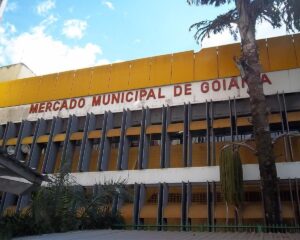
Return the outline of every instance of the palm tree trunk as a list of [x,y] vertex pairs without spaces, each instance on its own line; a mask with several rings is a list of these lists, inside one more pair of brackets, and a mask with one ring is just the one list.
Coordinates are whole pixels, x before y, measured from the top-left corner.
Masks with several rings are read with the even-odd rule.
[[242,54],[240,62],[244,71],[244,76],[242,76],[248,84],[248,89],[250,98],[250,102],[255,141],[262,185],[262,190],[264,199],[266,223],[269,224],[281,224],[278,184],[277,174],[275,162],[275,158],[273,152],[273,148],[269,129],[268,114],[263,87],[260,79],[261,69],[259,62],[258,51],[255,39],[255,17],[251,11],[250,4],[250,0],[236,0],[236,4],[239,14],[238,28],[240,32],[242,47]]

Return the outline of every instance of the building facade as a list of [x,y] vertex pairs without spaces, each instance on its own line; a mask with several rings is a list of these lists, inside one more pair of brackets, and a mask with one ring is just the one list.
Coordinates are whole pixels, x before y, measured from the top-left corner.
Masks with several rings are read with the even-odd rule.
[[22,63],[17,63],[19,64],[16,64],[0,67],[0,81],[4,81],[13,80],[31,77],[35,76],[35,75],[26,65]]
[[[18,159],[40,173],[51,174],[59,171],[63,162],[69,163],[71,173],[76,181],[89,189],[95,184],[111,180],[125,180],[132,188],[134,193],[133,202],[116,202],[115,206],[119,209],[128,224],[222,224],[229,218],[229,223],[236,223],[239,217],[243,223],[264,223],[264,201],[261,191],[259,171],[256,156],[249,148],[239,147],[243,165],[244,191],[244,201],[242,209],[238,212],[231,206],[226,207],[220,188],[220,179],[218,163],[221,148],[228,143],[237,142],[245,142],[254,148],[247,84],[241,79],[232,59],[240,54],[240,44],[228,45],[204,49],[196,53],[190,51],[136,60],[108,65],[10,81],[0,82],[0,144]],[[261,40],[257,41],[263,73],[261,79],[263,83],[269,109],[270,130],[274,143],[277,169],[280,180],[280,197],[282,218],[286,224],[298,224],[300,204],[299,198],[300,146],[300,34],[292,35]],[[18,196],[7,193],[1,193],[1,210],[3,214],[20,210],[28,204],[29,200],[28,196]]]

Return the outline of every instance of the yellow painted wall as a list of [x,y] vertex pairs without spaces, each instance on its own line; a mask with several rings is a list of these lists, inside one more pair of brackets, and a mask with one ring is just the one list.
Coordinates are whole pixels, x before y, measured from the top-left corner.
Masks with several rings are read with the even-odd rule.
[[122,63],[117,63],[112,65],[111,67],[111,71],[109,83],[109,92],[114,92],[119,91],[123,89],[128,89],[129,79],[129,70],[130,66],[129,62],[124,62]]
[[89,171],[97,171],[97,163],[99,155],[99,152],[97,150],[93,149],[92,149],[90,161],[89,167]]
[[258,40],[257,43],[259,53],[260,65],[261,63],[262,70],[263,72],[267,72],[271,71],[270,68],[270,64],[268,55],[268,51],[266,39],[260,39],[262,40]]
[[171,145],[170,148],[170,166],[171,168],[175,168],[184,167],[183,165],[183,161],[182,156],[183,158],[183,145],[181,144],[177,144],[179,145]]
[[[169,219],[167,220],[174,219],[180,219],[181,217],[181,203],[168,203],[167,206],[165,206],[163,213],[163,217]],[[169,224],[169,221],[168,222]]]
[[76,146],[74,152],[73,151],[73,156],[71,166],[71,172],[77,172],[79,162],[80,154],[80,146]]
[[25,90],[25,81],[19,80],[9,81],[9,95],[10,103],[13,105],[20,105],[22,100],[22,96]]
[[93,69],[91,68],[88,68],[84,69],[76,70],[74,74],[74,80],[72,88],[72,95],[75,96],[84,96],[89,95],[90,87],[91,82],[92,78]]
[[137,169],[138,165],[138,149],[140,148],[136,147],[131,147],[129,148],[128,165],[128,169],[130,170]]
[[38,173],[42,173],[42,169],[44,162],[44,156],[45,156],[42,152],[39,159],[39,160],[37,169]]
[[56,156],[55,162],[54,173],[56,173],[60,171],[61,161],[62,152],[62,148],[60,148]]
[[207,217],[207,204],[200,204],[192,203],[188,211],[188,217],[194,219],[198,219],[199,222],[200,220],[201,219],[206,219]]
[[268,50],[270,63],[270,67],[272,71],[280,70],[285,69],[296,68],[297,66],[296,54],[293,42],[293,39],[291,35],[287,36],[286,36],[271,38],[267,40]]
[[194,81],[205,80],[214,79],[218,78],[218,68],[217,49],[215,48],[206,48],[194,54],[195,59],[194,62]]
[[[152,57],[108,65],[51,74],[38,77],[33,77],[7,82],[0,82],[0,107],[14,106],[23,104],[75,97],[92,95],[133,89],[159,86],[180,83],[213,79],[239,75],[239,73],[234,63],[232,57],[240,55],[240,43],[203,49],[195,54],[191,51]],[[260,54],[260,60],[263,71],[274,71],[290,69],[300,67],[300,34],[278,37],[257,41]]]
[[157,208],[158,208],[157,204],[146,204],[141,208],[140,213],[140,218],[143,218],[148,219],[148,223],[150,221],[156,220],[157,216]]
[[26,91],[23,92],[22,97],[22,103],[20,104],[25,104],[35,102],[41,101],[39,100],[43,97],[36,93],[40,93],[41,87],[41,81],[42,77],[30,77],[32,78],[27,78],[25,82]]
[[221,78],[240,75],[239,72],[238,68],[236,66],[234,61],[233,60],[234,57],[239,57],[241,54],[241,45],[239,44],[229,44],[231,45],[226,45],[218,47],[218,62],[219,78]]
[[0,107],[10,106],[11,105],[9,95],[10,92],[9,91],[10,83],[8,82],[2,82],[0,85],[0,97],[1,99],[0,103]]
[[184,52],[173,54],[172,59],[172,65],[171,84],[181,83],[184,82],[189,82],[194,80],[194,55],[193,51],[186,51],[188,52]]
[[157,222],[156,218],[145,218],[144,220],[144,224],[147,225],[156,225],[157,223]]
[[156,168],[160,168],[160,146],[150,146],[149,149],[149,157],[148,168],[152,169]]
[[40,78],[40,84],[41,84],[39,92],[35,93],[36,94],[38,95],[38,100],[39,102],[51,100],[57,98],[54,98],[54,94],[56,91],[57,86],[56,85],[58,78],[58,74],[56,73],[54,74],[45,75],[41,77]]
[[92,95],[104,93],[109,92],[109,82],[111,70],[111,65],[105,65],[107,66],[103,66],[95,67],[92,71],[92,76],[90,85],[89,94]]
[[58,74],[58,77],[55,90],[53,94],[53,98],[56,99],[68,98],[73,97],[73,95],[72,91],[75,73],[75,71],[66,71],[68,72],[63,72]]
[[151,58],[150,63],[150,85],[148,86],[157,86],[166,85],[170,84],[171,78],[171,66],[172,56],[173,55],[169,54],[168,55],[156,56]]
[[121,207],[120,212],[120,213],[124,219],[125,223],[128,224],[132,224],[133,210],[133,204],[129,203],[131,204],[126,203]]
[[144,58],[146,59],[133,60],[130,64],[130,72],[129,77],[128,88],[131,89],[143,88],[145,84],[146,85],[150,85],[150,59],[148,58]]
[[108,166],[108,170],[110,171],[117,170],[117,162],[118,152],[118,148],[112,148],[110,151],[110,156]]
[[207,144],[205,143],[195,143],[193,144],[192,145],[192,166],[194,167],[207,166]]

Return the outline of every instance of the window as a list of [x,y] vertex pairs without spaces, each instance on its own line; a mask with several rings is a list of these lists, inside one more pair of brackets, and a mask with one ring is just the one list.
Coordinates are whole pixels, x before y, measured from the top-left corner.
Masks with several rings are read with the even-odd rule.
[[114,148],[115,149],[119,147],[120,139],[120,137],[112,137],[111,139],[110,137],[111,148]]
[[158,202],[158,195],[159,194],[155,193],[151,195],[147,202],[150,203],[154,204]]
[[291,198],[290,191],[286,190],[282,191],[280,191],[280,197],[281,201],[291,201]]
[[215,198],[217,203],[218,202],[223,202],[224,201],[223,194],[221,192],[217,192]]
[[130,143],[129,141],[129,146],[132,147],[138,147],[139,145],[139,137],[137,136],[130,136],[129,139]]
[[81,140],[77,140],[73,141],[74,146],[78,146],[76,147],[81,146]]
[[206,203],[207,201],[207,195],[204,191],[203,193],[194,193],[193,192],[191,201],[193,202],[202,203]]
[[51,120],[46,120],[46,124],[45,122],[46,125],[45,134],[50,134],[52,122],[52,118]]
[[171,139],[171,145],[180,145],[181,144],[181,140],[179,139]]
[[244,195],[244,200],[250,202],[257,202],[261,201],[261,196],[260,192],[256,192],[253,191],[249,192],[245,192]]
[[78,131],[83,131],[84,129],[84,128],[86,117],[85,116],[83,117],[78,117]]
[[93,144],[92,147],[93,150],[99,151],[100,147],[100,140],[98,137],[97,139],[93,139],[92,144]]
[[182,198],[181,193],[169,193],[168,196],[168,203],[180,203]]
[[31,127],[31,131],[30,135],[33,136],[34,135],[37,124],[36,123],[38,122],[31,122],[31,126],[29,127]]
[[138,147],[139,145],[139,140],[132,140],[130,144],[130,147]]
[[174,134],[175,133],[171,134],[170,138],[171,142],[171,145],[178,145],[183,144],[183,134],[181,133],[176,133]]
[[64,118],[61,120],[61,124],[62,128],[61,133],[66,133],[68,122],[69,119],[68,118]]
[[150,137],[150,146],[160,146],[161,144],[161,138],[160,134],[151,134]]

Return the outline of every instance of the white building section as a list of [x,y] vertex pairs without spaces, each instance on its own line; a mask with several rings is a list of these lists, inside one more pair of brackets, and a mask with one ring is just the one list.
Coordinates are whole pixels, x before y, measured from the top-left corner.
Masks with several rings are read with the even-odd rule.
[[[219,166],[211,166],[209,167],[198,167],[176,168],[155,169],[133,170],[114,171],[94,172],[75,173],[71,173],[71,178],[74,182],[83,186],[92,186],[96,184],[102,184],[111,181],[115,182],[119,181],[123,181],[127,184],[158,184],[160,183],[179,184],[183,182],[197,183],[202,182],[212,182],[210,181],[218,182],[220,181]],[[283,163],[276,163],[278,177],[281,179],[291,179],[299,177],[300,169],[300,162],[287,162]],[[259,169],[258,164],[243,164],[243,175],[244,181],[251,181],[260,180]]]
[[36,75],[23,63],[19,63],[17,64],[16,64],[5,66],[0,67],[0,81],[7,81],[25,78],[32,77]]

